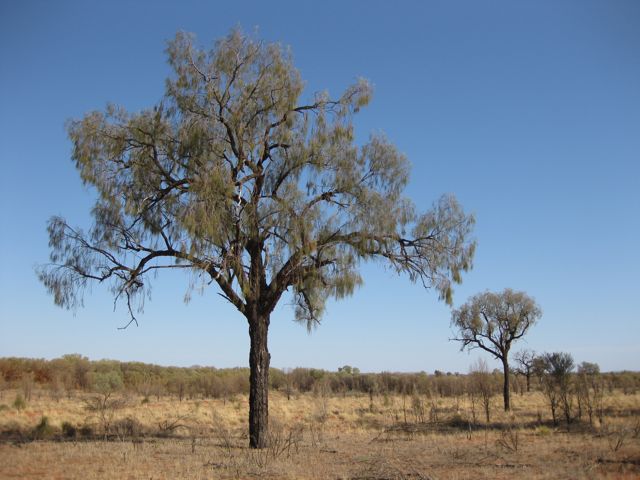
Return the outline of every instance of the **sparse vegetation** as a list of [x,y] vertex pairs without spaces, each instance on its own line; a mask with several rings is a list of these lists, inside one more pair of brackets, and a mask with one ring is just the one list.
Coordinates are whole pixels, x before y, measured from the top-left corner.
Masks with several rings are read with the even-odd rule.
[[[288,401],[286,391],[273,393],[269,446],[261,450],[246,449],[246,393],[227,398],[181,399],[176,394],[142,405],[139,395],[116,412],[105,441],[101,425],[87,417],[84,400],[96,394],[77,391],[70,397],[55,401],[36,385],[32,401],[21,412],[13,409],[0,412],[0,428],[4,440],[0,444],[0,477],[5,478],[127,478],[256,478],[276,479],[373,478],[501,478],[505,472],[519,472],[529,478],[590,478],[617,475],[638,476],[640,443],[637,433],[640,396],[615,388],[604,396],[608,427],[590,426],[586,418],[579,429],[554,426],[548,413],[538,420],[538,411],[548,412],[546,396],[537,389],[518,398],[509,415],[496,408],[490,422],[472,421],[471,397],[439,394],[408,394],[390,393],[374,398],[375,409],[371,409],[369,393],[354,390],[296,393]],[[450,381],[467,381],[467,376],[449,376]],[[438,416],[429,416],[429,407],[436,405]]]
[[[640,395],[637,390],[640,374],[631,372],[597,373],[597,387],[602,393],[593,422],[589,421],[587,402],[581,399],[585,416],[581,420],[577,409],[580,384],[597,372],[593,365],[585,365],[567,375],[566,383],[573,407],[569,429],[561,396],[553,422],[544,376],[531,375],[531,392],[518,395],[509,414],[495,408],[487,421],[476,383],[479,372],[495,400],[502,372],[491,372],[481,361],[467,374],[392,373],[364,374],[354,369],[333,372],[300,368],[271,376],[282,380],[274,391],[268,447],[259,451],[246,449],[248,394],[245,369],[218,370],[202,368],[180,369],[107,361],[93,362],[82,359],[84,388],[74,388],[57,399],[49,386],[49,368],[61,364],[57,360],[0,359],[0,372],[9,364],[26,368],[37,367],[40,374],[34,376],[32,399],[20,410],[10,408],[0,411],[0,478],[77,478],[126,477],[218,478],[231,479],[254,477],[310,479],[337,478],[500,478],[507,469],[534,478],[589,478],[617,475],[637,476],[640,472]],[[20,369],[11,368],[12,376],[5,384],[8,399],[23,395]],[[119,406],[109,411],[108,422],[86,406],[106,397]],[[147,398],[137,379],[154,383],[157,393]],[[225,392],[207,387],[214,384],[225,384]],[[178,378],[184,389],[173,389]],[[71,361],[68,379],[75,377]]]

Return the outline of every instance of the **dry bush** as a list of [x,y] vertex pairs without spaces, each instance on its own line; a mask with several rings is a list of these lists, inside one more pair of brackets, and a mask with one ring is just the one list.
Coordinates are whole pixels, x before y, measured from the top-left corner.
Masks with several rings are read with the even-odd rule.
[[213,413],[212,430],[213,438],[217,440],[217,444],[229,455],[235,447],[235,443],[233,440],[233,435],[225,420],[215,413]]
[[188,414],[183,415],[172,415],[161,420],[157,423],[158,429],[156,434],[161,437],[168,437],[175,434],[178,431],[182,429],[186,431],[190,431],[192,416]]
[[508,452],[517,453],[520,443],[520,438],[519,429],[513,425],[509,425],[508,427],[500,431],[499,437],[496,441],[496,443],[499,447]]
[[618,452],[633,436],[635,430],[627,425],[608,425],[602,429],[601,435],[605,437],[610,450],[613,452]]
[[90,420],[95,417],[105,438],[106,439],[110,433],[111,425],[114,419],[117,410],[123,409],[126,405],[126,399],[114,397],[110,392],[106,394],[90,396],[84,399],[85,406],[85,410],[92,414],[88,420]]
[[129,416],[116,420],[110,425],[110,433],[114,435],[121,441],[137,439],[144,436],[144,429],[141,423],[133,417]]
[[298,453],[303,439],[304,427],[301,423],[295,423],[289,427],[277,420],[271,419],[268,436],[268,445],[267,449],[273,458],[277,458],[284,454],[287,458],[293,453]]

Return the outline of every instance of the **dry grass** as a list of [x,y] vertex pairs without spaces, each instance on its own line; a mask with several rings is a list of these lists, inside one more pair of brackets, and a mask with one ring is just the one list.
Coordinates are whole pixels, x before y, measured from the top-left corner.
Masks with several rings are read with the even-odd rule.
[[[409,479],[510,478],[514,476],[537,479],[558,478],[638,478],[640,474],[640,395],[614,395],[607,398],[607,425],[591,428],[583,424],[555,428],[550,425],[544,399],[538,393],[515,397],[513,414],[500,413],[497,398],[491,425],[470,425],[470,404],[465,400],[420,398],[425,411],[425,423],[416,423],[416,404],[411,397],[376,397],[372,404],[367,396],[328,397],[304,395],[288,400],[275,391],[271,396],[272,447],[262,451],[248,450],[246,428],[247,399],[241,396],[231,400],[152,401],[143,404],[140,398],[126,398],[124,407],[113,412],[112,423],[134,418],[139,428],[136,432],[111,433],[108,441],[102,440],[99,418],[86,408],[86,399],[81,396],[56,402],[37,396],[20,412],[12,407],[0,410],[0,431],[23,431],[23,438],[6,436],[0,447],[0,478],[41,479],[96,479],[100,478],[149,479],[230,479],[253,478],[293,479]],[[94,437],[63,439],[61,431],[63,421],[76,426],[92,426]],[[33,441],[27,436],[46,415],[54,433],[49,432],[50,439]],[[0,402],[9,405],[13,398],[9,392]]]

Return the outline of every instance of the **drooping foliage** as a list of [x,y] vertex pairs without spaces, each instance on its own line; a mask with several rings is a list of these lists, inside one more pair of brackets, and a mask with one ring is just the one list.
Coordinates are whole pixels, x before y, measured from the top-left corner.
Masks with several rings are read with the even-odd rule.
[[92,112],[69,124],[69,135],[73,145],[73,159],[84,183],[93,186],[99,194],[92,212],[94,223],[88,232],[70,226],[63,218],[53,217],[48,225],[52,260],[38,274],[59,305],[72,308],[81,305],[84,288],[93,280],[110,284],[115,297],[124,300],[133,316],[154,271],[173,268],[191,269],[204,280],[218,284],[222,295],[247,317],[256,308],[268,315],[286,290],[293,292],[296,319],[310,327],[319,321],[327,298],[348,296],[362,281],[357,268],[361,260],[379,259],[427,286],[436,288],[441,298],[451,303],[452,282],[461,282],[461,272],[470,269],[475,245],[470,236],[474,218],[465,214],[453,196],[443,196],[427,213],[420,213],[402,194],[410,173],[407,159],[384,136],[374,135],[360,148],[354,142],[353,116],[371,99],[371,86],[361,79],[335,100],[324,92],[303,103],[304,85],[288,51],[277,44],[265,44],[235,31],[207,51],[195,48],[191,37],[180,32],[166,49],[173,72],[161,102],[146,111],[131,113],[110,104],[104,112]]
[[453,196],[443,196],[429,212],[421,213],[401,194],[408,181],[408,161],[383,135],[375,135],[359,148],[354,141],[353,116],[370,101],[371,87],[362,79],[335,99],[323,92],[302,103],[303,83],[289,53],[279,45],[259,43],[235,30],[208,52],[195,48],[189,35],[178,34],[167,50],[173,75],[167,82],[165,97],[156,107],[135,114],[110,105],[105,112],[93,112],[69,125],[74,160],[84,182],[96,188],[99,195],[93,210],[94,223],[89,233],[70,227],[63,218],[55,217],[48,223],[52,263],[39,271],[40,277],[59,305],[73,307],[81,304],[83,292],[89,281],[109,281],[116,300],[124,298],[134,321],[135,299],[143,299],[153,272],[163,269],[190,269],[197,276],[218,286],[221,294],[245,316],[249,324],[250,348],[249,438],[251,447],[263,448],[267,445],[269,352],[267,342],[270,315],[286,290],[292,293],[296,319],[311,329],[321,318],[327,297],[347,297],[362,280],[357,270],[361,260],[382,260],[398,272],[437,290],[441,298],[451,303],[452,282],[461,282],[461,273],[471,267],[475,244],[470,238],[474,218],[465,214]]

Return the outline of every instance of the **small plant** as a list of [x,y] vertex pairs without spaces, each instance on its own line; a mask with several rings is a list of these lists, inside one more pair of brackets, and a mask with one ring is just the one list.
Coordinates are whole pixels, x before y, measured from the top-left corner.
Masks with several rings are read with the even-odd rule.
[[149,403],[150,401],[148,397],[144,397],[141,402],[141,405],[145,405]]
[[62,433],[65,438],[74,439],[76,438],[78,433],[76,427],[72,424],[70,422],[64,421],[66,422],[63,422],[61,427],[62,429]]
[[159,435],[163,437],[168,437],[174,434],[175,431],[182,428],[188,428],[188,422],[192,419],[191,415],[178,415],[178,416],[166,418],[162,420],[158,423]]
[[285,454],[288,459],[292,452],[292,450],[297,453],[299,450],[299,445],[302,441],[304,428],[302,424],[298,423],[294,424],[291,428],[287,430],[278,421],[272,421],[269,431],[268,438],[268,449],[271,455],[274,459],[284,454]]
[[122,441],[129,439],[139,438],[142,433],[142,426],[139,421],[132,417],[128,417],[115,421],[111,426],[112,432]]
[[94,436],[94,430],[92,426],[88,425],[84,424],[86,425],[81,426],[79,430],[79,432],[82,437],[89,438]]
[[610,428],[606,431],[606,435],[609,447],[612,452],[617,452],[626,442],[631,433],[630,429],[623,427],[619,427],[617,428]]
[[212,426],[214,437],[217,438],[220,447],[224,449],[227,455],[231,455],[234,446],[232,433],[222,418],[214,412],[212,416],[213,418],[213,424]]
[[10,407],[8,405],[4,404],[0,404],[0,412],[3,411],[5,411],[9,409]]
[[547,436],[551,434],[552,430],[548,427],[544,425],[539,425],[535,430],[536,435],[543,436]]
[[43,439],[51,437],[53,435],[54,431],[53,427],[49,423],[48,417],[42,416],[39,423],[34,428],[32,432],[34,439]]
[[22,410],[26,408],[26,402],[23,396],[19,393],[18,393],[15,398],[14,402],[13,403],[13,407],[17,410]]
[[126,401],[121,398],[112,398],[112,392],[109,391],[100,395],[97,395],[84,400],[86,410],[93,413],[97,418],[103,433],[105,440],[110,432],[111,424],[117,410],[126,407]]
[[426,423],[426,416],[425,411],[426,411],[424,402],[420,396],[416,394],[412,399],[412,409],[415,419],[415,423]]
[[514,453],[518,453],[519,443],[519,434],[518,429],[513,427],[514,426],[510,426],[501,432],[499,437],[496,441],[497,445],[502,448],[506,451]]
[[320,446],[324,440],[324,424],[313,420],[309,424],[309,430],[311,442],[311,446],[315,448]]
[[464,418],[460,413],[455,413],[449,420],[449,422],[448,422],[451,427],[458,428],[468,427],[469,424],[468,419]]

